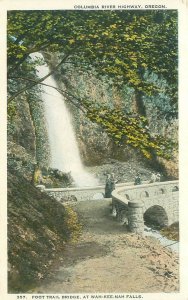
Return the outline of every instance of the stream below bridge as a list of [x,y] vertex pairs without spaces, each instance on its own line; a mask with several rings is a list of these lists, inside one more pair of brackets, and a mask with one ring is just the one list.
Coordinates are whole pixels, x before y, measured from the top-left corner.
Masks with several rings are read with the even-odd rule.
[[177,241],[171,240],[162,235],[158,230],[155,230],[146,226],[145,225],[144,231],[144,235],[150,237],[148,236],[156,238],[161,244],[161,245],[170,249],[175,252],[179,252],[179,242]]

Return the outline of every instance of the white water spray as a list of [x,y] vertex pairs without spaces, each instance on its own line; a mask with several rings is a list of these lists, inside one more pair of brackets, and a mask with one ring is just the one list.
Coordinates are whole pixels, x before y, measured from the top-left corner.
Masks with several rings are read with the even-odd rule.
[[[90,174],[86,172],[82,164],[78,147],[75,135],[73,129],[69,112],[65,104],[65,101],[63,97],[58,91],[53,88],[47,86],[43,86],[43,96],[42,96],[44,104],[46,121],[47,121],[48,130],[50,147],[51,155],[51,167],[61,170],[63,172],[70,172],[77,186],[93,186],[97,185],[97,180]],[[38,65],[37,69],[39,77],[41,78],[48,74],[50,71],[47,65],[39,66]],[[55,80],[50,76],[42,82],[48,85],[57,88]],[[44,58],[41,54],[37,53],[32,55],[32,58]]]

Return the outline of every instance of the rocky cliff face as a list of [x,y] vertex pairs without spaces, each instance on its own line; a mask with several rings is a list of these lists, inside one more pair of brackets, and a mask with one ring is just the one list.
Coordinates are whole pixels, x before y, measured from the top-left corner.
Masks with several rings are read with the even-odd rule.
[[[83,72],[77,68],[67,65],[55,73],[55,79],[60,89],[68,91],[78,97],[83,98],[87,97],[95,106],[103,104],[110,108],[110,109],[117,108],[130,112],[133,108],[133,94],[130,88],[125,87],[120,91],[115,87],[113,86],[112,82],[106,79],[102,81],[96,77],[94,70]],[[66,105],[68,106],[72,118],[72,122],[75,130],[81,157],[84,164],[88,166],[102,164],[105,159],[112,158],[125,161],[133,157],[139,156],[139,152],[131,149],[129,146],[122,147],[118,147],[100,126],[91,122],[79,108],[74,106],[70,101],[66,101]],[[47,60],[52,69],[54,68],[58,61],[56,57],[48,55]]]
[[32,157],[35,157],[36,149],[36,144],[35,129],[33,121],[31,114],[30,107],[28,102],[24,96],[20,96],[18,100],[17,98],[11,105],[14,109],[13,113],[8,118],[8,140],[19,146],[23,147]]
[[31,100],[28,95],[23,95],[15,99],[8,108],[8,124],[7,128],[8,132],[8,167],[17,170],[23,174],[30,180],[34,169],[34,165],[37,162],[42,166],[48,167],[50,159],[50,153],[48,140],[48,136],[46,126],[46,121],[44,116],[44,112],[43,105],[40,99],[40,93],[39,98],[35,100]]
[[[13,103],[14,109],[14,114],[9,118],[8,127],[8,140],[12,143],[8,153],[14,155],[10,158],[13,160],[15,155],[18,158],[17,152],[20,152],[19,157],[21,157],[22,150],[27,152],[32,158],[29,162],[39,162],[41,166],[48,167],[50,162],[50,152],[43,106],[40,93],[37,99],[30,99],[28,94],[20,97]],[[60,88],[68,91],[79,97],[87,97],[90,101],[96,105],[104,104],[111,108],[118,108],[126,112],[134,111],[134,98],[133,91],[127,87],[123,87],[120,92],[112,83],[104,78],[102,81],[97,78],[94,71],[83,72],[77,67],[74,68],[68,64],[55,73],[55,78],[57,83]],[[99,126],[91,122],[79,108],[74,106],[69,100],[66,103],[70,111],[72,118],[72,122],[75,130],[81,157],[85,166],[100,165],[110,158],[126,162],[131,159],[144,159],[137,150],[133,149],[128,146],[118,147]],[[158,118],[157,112],[148,99],[144,99],[147,106],[147,112],[151,126],[152,132],[156,133],[158,129],[159,131],[171,137],[177,139],[177,123],[176,121],[170,126]],[[167,172],[173,176],[177,177],[177,162],[169,163],[162,161],[166,166]],[[52,69],[57,63],[57,57],[48,55],[46,58]],[[13,148],[18,150],[12,152]],[[173,170],[176,164],[176,171]],[[23,162],[27,165],[27,161]]]
[[[60,88],[71,92],[78,97],[82,98],[86,97],[97,106],[101,104],[107,105],[110,108],[118,108],[127,113],[136,113],[134,91],[130,88],[126,86],[121,87],[121,90],[113,86],[112,82],[104,78],[101,80],[97,78],[94,69],[86,72],[80,70],[79,66],[73,66],[68,64],[54,74],[57,83]],[[82,159],[85,165],[101,165],[105,159],[113,158],[118,160],[127,161],[131,159],[144,159],[138,150],[133,149],[129,146],[118,147],[99,126],[88,120],[82,112],[68,101],[66,101],[72,115],[73,124],[76,133]],[[166,113],[170,106],[170,100],[159,95],[159,98],[143,96],[143,104],[145,108],[151,133],[151,135],[162,135],[175,141],[178,141],[178,119],[166,120]],[[162,168],[166,173],[166,175],[174,178],[178,178],[178,162],[177,149],[176,151],[174,161],[168,161],[161,159],[152,166],[159,168],[160,163],[164,166]],[[57,61],[55,57],[48,57],[48,61],[52,68],[56,65]],[[152,165],[152,161],[148,163]]]

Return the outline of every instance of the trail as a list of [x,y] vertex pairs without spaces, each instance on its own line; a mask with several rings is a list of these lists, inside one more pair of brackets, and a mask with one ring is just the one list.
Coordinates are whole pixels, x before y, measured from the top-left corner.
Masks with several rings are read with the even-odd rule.
[[177,254],[173,253],[168,249],[161,246],[158,241],[150,237],[143,238],[133,234],[128,233],[125,226],[120,225],[110,214],[110,200],[98,200],[79,202],[72,207],[77,211],[80,220],[83,225],[83,232],[77,244],[68,244],[60,259],[61,262],[51,276],[47,279],[41,282],[40,286],[31,291],[34,293],[57,293],[61,294],[66,293],[130,293],[177,292],[179,288],[178,283],[178,258]]

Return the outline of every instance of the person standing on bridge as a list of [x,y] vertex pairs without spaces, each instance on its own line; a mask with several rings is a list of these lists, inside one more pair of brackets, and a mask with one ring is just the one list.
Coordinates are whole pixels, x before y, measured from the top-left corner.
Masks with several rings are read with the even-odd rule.
[[141,178],[139,173],[137,173],[135,177],[135,180],[134,185],[138,185],[142,184]]
[[115,191],[115,185],[116,183],[114,173],[112,173],[110,177],[111,181],[111,194],[114,189]]
[[156,182],[156,178],[157,180],[156,175],[153,171],[153,173],[151,175],[150,183],[152,183]]
[[111,178],[110,174],[107,174],[107,176],[105,186],[105,198],[110,198],[111,196]]
[[105,198],[111,198],[111,194],[112,192],[115,188],[116,181],[115,180],[114,173],[110,174],[112,175],[108,174],[107,175],[105,187]]
[[161,174],[158,172],[156,175],[156,182],[160,182],[161,180]]

